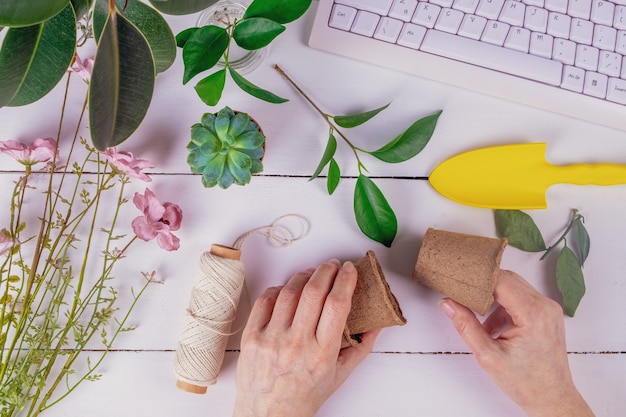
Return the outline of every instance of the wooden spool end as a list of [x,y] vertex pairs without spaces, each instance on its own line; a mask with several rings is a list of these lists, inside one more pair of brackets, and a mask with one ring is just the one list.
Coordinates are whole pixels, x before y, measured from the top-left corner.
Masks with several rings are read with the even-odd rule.
[[177,380],[176,385],[176,387],[184,391],[194,394],[204,394],[208,391],[206,386],[200,386],[189,383],[183,381]]

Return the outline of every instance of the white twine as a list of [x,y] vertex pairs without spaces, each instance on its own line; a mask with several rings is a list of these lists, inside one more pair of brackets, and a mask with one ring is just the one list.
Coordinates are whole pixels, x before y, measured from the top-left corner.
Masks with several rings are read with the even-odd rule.
[[[199,387],[205,387],[215,384],[224,358],[228,337],[240,331],[231,332],[232,325],[236,318],[236,313],[242,291],[245,287],[245,270],[243,262],[217,256],[205,251],[200,258],[200,269],[194,284],[177,349],[174,370],[178,380]],[[309,229],[309,223],[304,217],[294,214],[288,214],[277,219],[270,225],[251,230],[238,238],[233,247],[238,250],[248,238],[256,234],[265,235],[272,246],[285,247],[305,237]],[[278,223],[287,218],[296,218],[302,227],[301,233],[295,236],[284,226]]]

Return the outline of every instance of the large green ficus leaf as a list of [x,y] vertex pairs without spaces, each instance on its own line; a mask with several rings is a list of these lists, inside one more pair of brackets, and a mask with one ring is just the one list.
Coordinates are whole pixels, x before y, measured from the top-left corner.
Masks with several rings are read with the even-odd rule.
[[68,4],[63,10],[52,18],[42,23],[26,27],[10,28],[6,35],[0,53],[0,106],[10,105],[15,106],[29,104],[43,97],[56,85],[66,72],[75,53],[76,41],[76,20],[72,6]]
[[158,10],[165,14],[178,15],[184,15],[198,12],[212,5],[218,1],[216,0],[149,0],[152,5]]
[[392,209],[384,196],[380,190],[371,179],[364,175],[360,175],[357,180],[354,195],[354,212],[357,223],[362,232],[368,237],[388,247],[390,247],[397,233],[397,219]]
[[109,15],[99,41],[90,83],[89,100],[90,130],[94,146],[99,150],[118,145],[129,137],[141,123],[149,106],[153,92],[155,77],[155,68],[149,44],[141,33],[129,20],[115,9]]
[[18,27],[29,26],[46,21],[57,14],[67,6],[70,0],[0,0],[0,26],[5,26]]
[[304,14],[311,4],[311,0],[254,0],[248,7],[244,15],[244,19],[255,17],[263,17],[282,24],[285,24],[296,20]]
[[[133,23],[146,39],[152,52],[157,72],[159,73],[168,69],[174,61],[176,56],[176,42],[173,34],[168,24],[159,12],[140,1],[136,0],[116,0],[115,3],[118,13],[120,13]],[[95,39],[99,40],[109,12],[109,4],[108,0],[98,0],[94,9],[93,24]]]

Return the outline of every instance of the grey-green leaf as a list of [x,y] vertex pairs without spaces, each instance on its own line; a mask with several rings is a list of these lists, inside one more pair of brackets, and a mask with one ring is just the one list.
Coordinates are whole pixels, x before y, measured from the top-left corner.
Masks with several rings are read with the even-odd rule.
[[183,48],[183,56],[184,68],[183,83],[185,84],[195,76],[201,72],[211,68],[217,63],[227,49],[229,42],[229,36],[225,28],[221,28],[216,26],[205,26],[194,32],[186,41]]
[[217,2],[217,0],[149,0],[152,5],[158,10],[165,14],[178,15],[185,15],[198,12],[207,8]]
[[368,237],[388,247],[392,245],[397,232],[397,218],[383,194],[370,178],[360,174],[357,180],[354,196],[354,212],[357,223],[361,231]]
[[261,17],[255,17],[253,18],[245,19],[237,23],[233,31],[233,38],[239,46],[247,50],[254,50],[262,48],[268,45],[279,35],[285,30],[285,26],[272,20]]
[[575,254],[569,247],[565,246],[561,251],[557,259],[556,270],[556,280],[557,286],[563,297],[563,310],[568,316],[573,317],[578,306],[586,291],[583,273],[579,262]]
[[2,0],[0,3],[0,26],[19,27],[29,26],[43,22],[55,16],[68,5],[69,0]]
[[371,155],[383,161],[390,163],[396,163],[403,162],[412,158],[421,152],[429,142],[433,134],[442,111],[439,111],[434,114],[420,119],[413,123],[406,131],[378,150],[370,152]]
[[195,89],[198,95],[204,103],[210,106],[215,106],[219,101],[225,86],[226,76],[226,69],[221,69],[203,79],[196,84]]
[[0,53],[0,107],[6,105],[17,106],[29,104],[38,100],[50,92],[65,74],[74,56],[76,44],[76,20],[72,6],[68,4],[63,10],[52,18],[42,23],[28,27],[12,28],[7,32]]
[[340,181],[341,176],[340,173],[340,168],[334,158],[331,158],[329,165],[327,183],[327,190],[330,196],[332,195],[336,189]]
[[284,24],[297,20],[300,17],[305,13],[311,4],[312,0],[254,0],[248,7],[244,15],[244,18],[258,17],[264,17],[279,23]]
[[229,72],[233,80],[242,90],[251,95],[262,100],[272,103],[277,104],[283,103],[289,101],[257,86],[247,80],[231,67],[229,65]]
[[506,237],[510,245],[525,251],[532,252],[537,252],[546,250],[545,242],[537,226],[531,217],[527,214],[518,210],[495,210],[494,214],[496,227],[498,234],[502,237]]
[[389,103],[384,106],[373,110],[355,114],[350,115],[338,116],[333,116],[334,121],[336,122],[338,126],[346,128],[352,128],[363,124],[374,117],[379,113],[387,108],[392,103]]
[[334,136],[331,131],[324,153],[316,169],[310,179],[311,180],[317,178],[323,169],[333,158],[336,151],[337,146],[337,142]]
[[590,238],[588,233],[584,225],[582,217],[579,217],[576,221],[575,227],[576,231],[577,243],[580,253],[580,263],[583,267],[590,251]]
[[155,78],[155,69],[150,48],[145,38],[131,22],[118,12],[112,12],[108,19],[99,42],[90,84],[89,103],[90,130],[94,146],[99,150],[118,145],[129,137],[139,126],[145,115],[152,97]]

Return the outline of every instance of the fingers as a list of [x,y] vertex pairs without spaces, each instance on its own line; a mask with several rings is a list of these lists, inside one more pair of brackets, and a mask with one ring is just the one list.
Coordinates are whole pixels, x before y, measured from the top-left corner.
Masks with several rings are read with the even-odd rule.
[[502,306],[498,306],[485,320],[482,325],[486,333],[490,335],[493,338],[497,338],[504,333],[509,329],[515,326],[511,317],[507,312]]
[[348,347],[341,350],[337,362],[337,386],[341,385],[358,365],[364,360],[371,351],[374,345],[376,340],[382,329],[372,331],[361,334],[361,343],[355,346]]
[[247,338],[249,334],[262,330],[269,322],[272,316],[272,315],[276,301],[282,287],[270,287],[263,292],[255,302],[252,308],[242,335],[242,338]]
[[443,299],[439,304],[441,308],[452,321],[458,333],[472,351],[478,357],[489,351],[493,350],[495,342],[484,328],[471,310],[449,299]]
[[308,270],[299,272],[292,277],[282,288],[277,297],[271,319],[271,326],[275,327],[282,330],[289,328],[292,324],[293,319],[303,290],[312,275],[314,271]]
[[520,326],[526,324],[527,318],[533,317],[537,302],[546,298],[536,290],[526,281],[519,275],[511,271],[501,270],[499,273],[494,293],[495,300],[508,312],[514,324]]

